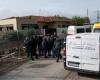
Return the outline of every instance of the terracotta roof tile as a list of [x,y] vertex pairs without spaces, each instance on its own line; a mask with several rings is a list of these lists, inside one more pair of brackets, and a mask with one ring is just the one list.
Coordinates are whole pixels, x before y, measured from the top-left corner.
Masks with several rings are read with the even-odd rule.
[[24,16],[20,17],[15,17],[5,18],[8,19],[19,18],[32,19],[39,22],[49,22],[62,21],[70,21],[70,19],[65,17],[53,16],[47,16],[49,17],[43,16]]

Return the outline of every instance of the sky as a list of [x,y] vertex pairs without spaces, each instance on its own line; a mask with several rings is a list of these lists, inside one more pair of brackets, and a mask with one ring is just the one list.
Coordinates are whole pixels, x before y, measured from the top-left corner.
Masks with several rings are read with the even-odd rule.
[[97,12],[95,11],[100,10],[100,0],[0,0],[0,19],[14,16],[25,16],[29,15],[44,16],[51,16],[56,15],[63,16],[67,17],[78,16],[82,17],[87,16],[87,7],[88,9],[88,14],[92,21],[95,21],[96,19]]

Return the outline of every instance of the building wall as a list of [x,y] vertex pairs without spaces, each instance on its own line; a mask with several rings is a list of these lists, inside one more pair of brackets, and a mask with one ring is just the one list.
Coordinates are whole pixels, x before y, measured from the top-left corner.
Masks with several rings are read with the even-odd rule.
[[66,27],[68,27],[69,23],[67,22],[62,22],[64,21],[60,22],[47,22],[49,23],[44,22],[38,23],[40,29],[44,27],[42,26],[47,26],[49,28],[56,28],[60,27],[61,28],[65,26]]
[[57,26],[56,22],[51,22],[45,23],[47,22],[40,22],[42,23],[38,23],[40,29],[43,29],[44,27],[49,29],[50,28],[57,28]]
[[31,19],[19,18],[17,18],[17,26],[19,30],[22,30],[22,24],[37,24],[37,22]]
[[[53,29],[60,28],[61,28],[65,26],[68,27],[66,26],[70,24],[69,23],[64,21],[61,21],[57,22],[59,21],[49,22],[39,22],[33,19],[27,18],[19,18],[21,17],[17,18],[19,17],[11,19],[0,20],[0,26],[1,28],[3,24],[3,27],[5,27],[8,25],[12,25],[14,30],[22,30],[22,24],[37,24],[39,28],[39,29],[43,29],[44,27],[48,29],[51,28],[55,28]],[[5,24],[6,26],[4,26]]]
[[[10,19],[0,20],[0,28],[3,28],[4,29],[11,26],[13,27],[13,30],[22,30],[22,24],[37,24],[37,22],[31,19],[19,18],[12,18],[14,19]],[[5,31],[6,31],[6,30],[5,29]]]
[[[14,30],[17,30],[16,18],[13,19],[0,20],[0,27],[2,27],[3,26],[3,27],[7,27],[7,25],[9,26],[9,25],[12,25]],[[4,26],[5,25],[5,26]]]
[[48,24],[48,28],[57,28],[57,23],[55,22],[50,23]]
[[61,28],[66,27],[68,27],[66,26],[70,24],[66,22],[55,22],[48,25],[49,28]]
[[42,22],[38,22],[37,25],[38,23],[39,29],[43,29],[43,26],[48,25],[46,23]]

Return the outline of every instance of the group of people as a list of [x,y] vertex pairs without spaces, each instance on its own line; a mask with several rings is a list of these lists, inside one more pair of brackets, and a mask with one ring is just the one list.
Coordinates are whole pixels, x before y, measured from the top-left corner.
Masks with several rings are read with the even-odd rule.
[[26,46],[27,57],[31,58],[31,60],[34,60],[34,55],[36,59],[37,59],[42,56],[44,56],[44,58],[53,57],[53,58],[57,58],[57,61],[58,63],[60,58],[61,60],[60,48],[61,50],[61,44],[62,46],[60,39],[56,36],[51,35],[50,37],[50,35],[48,36],[35,35],[31,35],[33,36],[27,37],[25,38],[24,42],[25,48]]

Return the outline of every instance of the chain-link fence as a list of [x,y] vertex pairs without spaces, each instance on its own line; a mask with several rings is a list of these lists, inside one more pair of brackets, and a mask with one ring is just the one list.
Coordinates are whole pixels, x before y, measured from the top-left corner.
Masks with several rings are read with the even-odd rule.
[[27,60],[26,55],[25,49],[23,48],[24,42],[24,40],[26,36],[30,36],[36,34],[34,35],[39,35],[38,31],[37,33],[36,30],[21,30],[19,31],[12,31],[4,32],[0,32],[0,74],[1,74],[10,70],[14,68],[20,64],[21,64],[25,61]]

